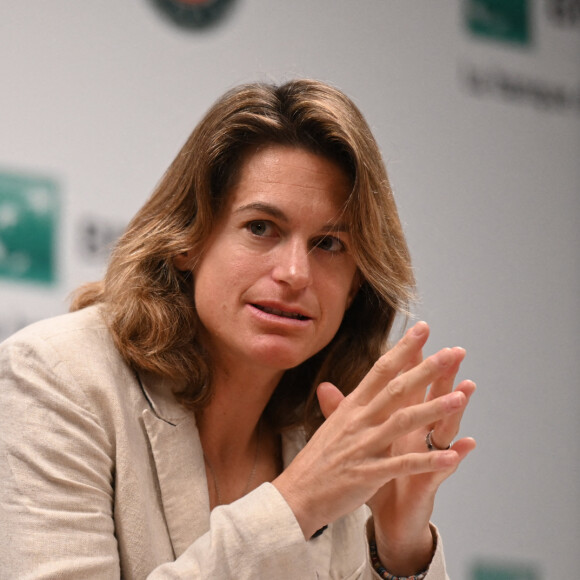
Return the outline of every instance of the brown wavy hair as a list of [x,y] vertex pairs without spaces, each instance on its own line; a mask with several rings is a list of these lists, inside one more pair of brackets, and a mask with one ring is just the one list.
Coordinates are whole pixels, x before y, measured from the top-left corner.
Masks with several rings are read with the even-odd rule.
[[331,381],[345,393],[352,391],[384,350],[396,313],[407,311],[409,300],[413,297],[414,279],[407,248],[384,164],[377,143],[357,106],[340,90],[316,80],[293,80],[280,86],[258,83],[238,86],[219,99],[196,127],[147,202],[130,223],[113,252],[104,280],[77,289],[70,310],[101,302],[117,349],[135,370],[151,372],[171,379],[182,402],[197,412],[205,406],[212,396],[212,373],[195,309],[192,274],[179,271],[172,260],[183,251],[200,255],[235,179],[244,153],[251,148],[275,143],[297,147],[328,157],[342,167],[351,178],[352,189],[344,208],[351,230],[351,249],[363,281],[333,340],[322,351],[284,374],[264,414],[277,429],[302,424],[311,432],[323,421],[315,396],[315,387],[322,381]]

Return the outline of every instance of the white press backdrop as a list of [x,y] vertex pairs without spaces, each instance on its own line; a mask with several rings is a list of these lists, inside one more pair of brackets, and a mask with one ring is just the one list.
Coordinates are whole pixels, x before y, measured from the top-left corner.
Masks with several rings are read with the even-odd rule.
[[353,97],[369,120],[384,153],[415,262],[421,300],[415,313],[433,326],[428,352],[459,343],[468,350],[463,376],[475,379],[479,388],[464,422],[464,432],[478,438],[478,449],[441,491],[434,517],[443,532],[451,578],[469,579],[474,561],[511,562],[534,566],[546,580],[567,576],[580,570],[580,437],[579,276],[580,158],[580,28],[573,16],[565,25],[550,18],[550,1],[531,1],[533,40],[527,47],[478,37],[468,32],[462,3],[456,1],[334,0],[239,0],[221,25],[198,32],[180,30],[161,18],[148,0],[4,2],[0,12],[0,172],[48,176],[58,184],[60,195],[57,283],[37,286],[0,278],[0,339],[32,320],[65,311],[67,294],[83,281],[101,277],[105,256],[93,247],[114,237],[143,202],[201,115],[220,93],[239,82],[308,76],[330,81]]

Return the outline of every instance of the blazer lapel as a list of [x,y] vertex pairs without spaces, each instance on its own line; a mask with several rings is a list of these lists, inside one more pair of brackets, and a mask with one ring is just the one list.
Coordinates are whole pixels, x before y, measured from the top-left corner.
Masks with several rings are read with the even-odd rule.
[[170,538],[176,558],[180,556],[194,541],[209,530],[209,503],[203,454],[194,416],[185,409],[175,400],[170,384],[154,377],[148,376],[141,380],[143,391],[151,406],[142,413],[144,425],[150,442],[159,484],[164,513]]

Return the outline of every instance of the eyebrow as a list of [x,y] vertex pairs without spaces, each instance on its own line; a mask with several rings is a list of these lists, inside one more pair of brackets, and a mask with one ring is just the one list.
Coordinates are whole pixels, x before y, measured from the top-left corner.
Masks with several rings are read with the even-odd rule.
[[265,213],[286,223],[290,221],[288,217],[282,210],[277,207],[273,205],[261,202],[253,202],[248,204],[243,205],[236,209],[234,213],[237,214],[242,213],[246,211],[256,211],[260,212]]
[[[269,215],[285,223],[289,223],[290,221],[289,217],[279,208],[270,204],[262,202],[253,202],[241,206],[234,211],[234,214],[239,214],[248,211],[258,211]],[[338,222],[334,224],[325,224],[320,230],[331,232],[347,232],[350,230],[344,222]]]

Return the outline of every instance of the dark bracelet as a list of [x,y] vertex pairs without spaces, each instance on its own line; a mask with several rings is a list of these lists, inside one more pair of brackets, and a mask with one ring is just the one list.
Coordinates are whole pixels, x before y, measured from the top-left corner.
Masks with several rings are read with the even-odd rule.
[[378,573],[380,577],[386,580],[424,580],[427,574],[427,570],[418,574],[404,577],[391,575],[384,567],[379,559],[377,547],[375,540],[369,540],[369,547],[371,560],[374,570]]

